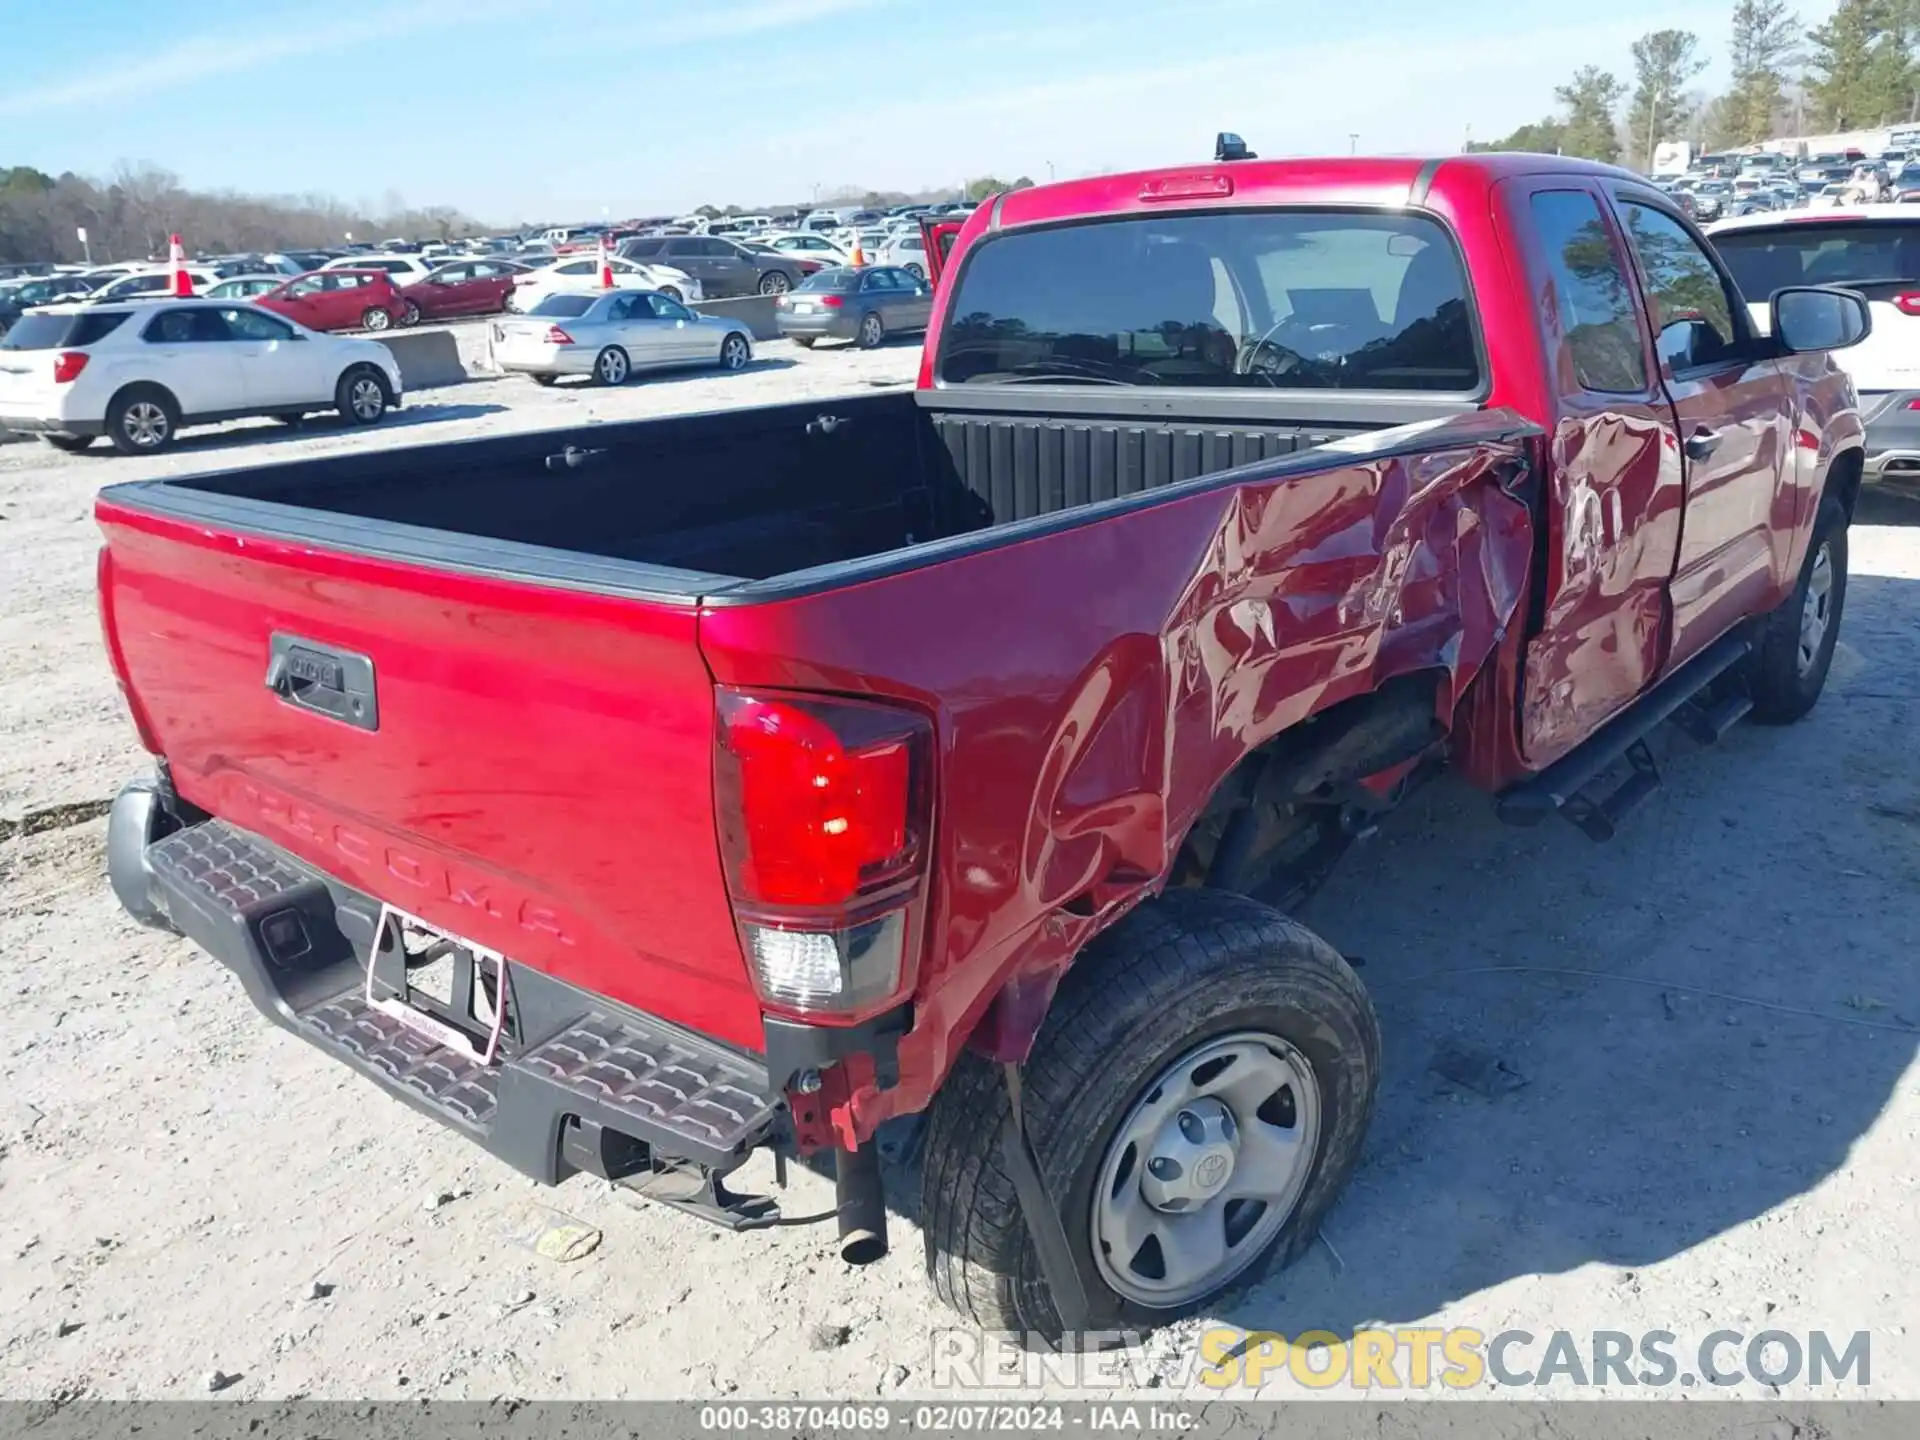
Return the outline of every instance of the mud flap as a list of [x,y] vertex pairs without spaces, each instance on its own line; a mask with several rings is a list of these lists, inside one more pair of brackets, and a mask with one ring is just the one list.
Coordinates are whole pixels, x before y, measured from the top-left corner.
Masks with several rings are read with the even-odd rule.
[[1023,1217],[1064,1334],[1082,1334],[1092,1327],[1089,1300],[1060,1213],[1045,1188],[1040,1169],[1024,1129],[1022,1084],[1019,1064],[1006,1062],[1001,1069],[1010,1104],[1000,1137],[1001,1160],[1015,1187]]

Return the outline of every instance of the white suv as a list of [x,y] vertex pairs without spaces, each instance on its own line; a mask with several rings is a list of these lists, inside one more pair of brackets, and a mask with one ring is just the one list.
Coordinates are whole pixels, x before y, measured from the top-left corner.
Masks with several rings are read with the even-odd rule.
[[1920,481],[1920,205],[1898,203],[1749,215],[1710,226],[1706,231],[1737,282],[1755,325],[1763,334],[1770,325],[1769,302],[1775,290],[1794,285],[1840,285],[1861,293],[1868,302],[1872,325],[1868,338],[1854,348],[1834,352],[1834,361],[1853,378],[1866,431],[1865,478],[1912,486]]
[[376,341],[323,334],[246,303],[183,299],[140,302],[65,304],[30,311],[0,339],[0,429],[39,434],[58,449],[79,452],[104,434],[122,455],[154,454],[171,447],[181,427],[261,414],[294,419],[310,412],[334,408],[351,424],[373,425],[401,401],[401,372],[390,349]]

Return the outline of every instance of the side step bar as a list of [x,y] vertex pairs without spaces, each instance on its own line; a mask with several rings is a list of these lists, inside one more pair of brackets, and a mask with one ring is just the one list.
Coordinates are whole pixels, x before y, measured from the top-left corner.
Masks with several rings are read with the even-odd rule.
[[[1731,696],[1708,707],[1697,700],[1707,687],[1750,655],[1753,646],[1744,636],[1728,635],[1653,687],[1639,702],[1601,728],[1582,745],[1538,775],[1503,792],[1496,801],[1496,815],[1507,824],[1530,825],[1558,812],[1596,840],[1611,839],[1624,819],[1660,787],[1659,770],[1645,737],[1671,718],[1703,745],[1717,742],[1752,706],[1746,695]],[[1602,797],[1589,794],[1589,787],[1623,756],[1631,762],[1634,772],[1614,790]]]

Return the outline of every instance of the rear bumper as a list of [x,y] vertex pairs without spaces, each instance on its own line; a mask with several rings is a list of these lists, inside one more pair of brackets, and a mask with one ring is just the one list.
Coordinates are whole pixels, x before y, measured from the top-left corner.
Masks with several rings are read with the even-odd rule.
[[784,337],[852,339],[857,334],[858,317],[844,310],[806,315],[796,315],[784,310],[776,312],[776,323],[779,333]]
[[495,351],[495,362],[504,373],[562,376],[587,376],[593,373],[598,350],[583,346],[553,347],[540,352],[522,351],[511,355]]
[[104,421],[70,420],[56,417],[22,416],[0,414],[0,431],[11,431],[26,434],[45,434],[93,438],[105,434]]
[[[124,908],[141,923],[186,935],[239,977],[250,999],[269,1019],[372,1080],[388,1093],[465,1135],[530,1177],[551,1185],[581,1170],[618,1180],[689,1165],[719,1176],[737,1167],[757,1145],[784,1142],[789,1128],[784,1103],[758,1058],[595,996],[523,966],[508,965],[507,1017],[500,1058],[490,1067],[431,1040],[367,1003],[364,958],[370,951],[381,906],[258,837],[185,807],[159,782],[129,784],[112,805],[107,840],[110,884]],[[397,993],[375,974],[375,995]]]
[[1910,402],[1920,400],[1920,392],[1894,392],[1886,394],[1862,397],[1862,412],[1865,422],[1865,452],[1864,475],[1867,480],[1920,484],[1920,410],[1908,409]]

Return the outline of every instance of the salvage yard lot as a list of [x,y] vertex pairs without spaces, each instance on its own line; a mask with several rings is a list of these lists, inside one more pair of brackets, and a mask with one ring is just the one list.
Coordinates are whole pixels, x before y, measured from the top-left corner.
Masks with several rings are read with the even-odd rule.
[[[614,392],[495,379],[421,394],[378,431],[248,424],[189,434],[174,453],[151,461],[61,456],[37,444],[0,447],[0,967],[10,1018],[0,1051],[0,1395],[237,1396],[853,1396],[932,1393],[931,1334],[955,1322],[926,1295],[912,1216],[896,1218],[891,1256],[863,1273],[840,1265],[830,1227],[731,1236],[582,1179],[546,1193],[258,1018],[230,977],[188,943],[135,928],[103,883],[102,804],[143,764],[98,645],[91,496],[101,483],[317,454],[834,394],[913,377],[916,348],[812,353],[769,343],[749,373],[651,379]],[[1366,1160],[1318,1246],[1293,1270],[1220,1306],[1222,1322],[1289,1333],[1373,1323],[1551,1330],[1873,1332],[1872,1395],[1920,1397],[1919,1100],[1912,1071],[1920,1014],[1920,757],[1920,505],[1870,495],[1853,535],[1853,587],[1828,694],[1806,723],[1779,731],[1743,725],[1713,751],[1662,735],[1669,787],[1604,848],[1557,824],[1526,832],[1500,827],[1483,800],[1443,781],[1421,794],[1351,857],[1307,918],[1358,963],[1380,1011],[1388,1060]],[[603,1232],[594,1252],[564,1264],[528,1247],[544,1204]],[[1453,1084],[1430,1068],[1443,1050],[1483,1061],[1495,1083]],[[801,1174],[792,1212],[827,1209],[830,1187]]]

